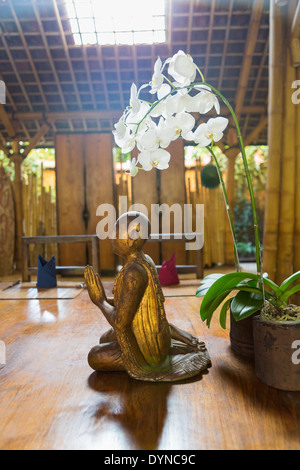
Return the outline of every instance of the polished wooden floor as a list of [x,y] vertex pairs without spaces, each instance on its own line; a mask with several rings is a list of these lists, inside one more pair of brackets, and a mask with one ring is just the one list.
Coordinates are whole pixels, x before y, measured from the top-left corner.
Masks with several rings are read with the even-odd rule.
[[101,333],[107,328],[107,324],[89,300],[87,292],[83,292],[73,299],[0,300],[0,340],[7,344],[7,363],[0,371],[0,449],[43,450],[49,449],[162,450],[239,449],[300,449],[300,393],[281,392],[263,385],[255,376],[252,362],[235,356],[229,345],[228,332],[221,329],[216,318],[209,330],[199,319],[200,300],[194,297],[167,297],[166,309],[169,320],[205,340],[214,366],[202,378],[181,384],[157,384],[137,382],[131,379],[124,373],[93,373],[85,360],[89,349],[96,344]]

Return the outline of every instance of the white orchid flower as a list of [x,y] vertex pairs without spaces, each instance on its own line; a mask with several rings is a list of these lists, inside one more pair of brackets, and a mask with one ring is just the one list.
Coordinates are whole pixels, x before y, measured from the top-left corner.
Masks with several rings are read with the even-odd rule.
[[169,162],[171,157],[170,153],[163,149],[159,149],[152,151],[144,150],[139,154],[138,161],[142,166],[145,171],[149,171],[155,168],[162,170],[169,168]]
[[151,88],[150,93],[153,94],[159,91],[164,81],[164,77],[162,73],[162,72],[164,68],[165,64],[163,64],[159,56],[155,63],[154,68],[154,73],[152,77],[152,81],[150,83]]
[[192,131],[195,125],[195,120],[193,116],[185,112],[181,112],[173,116],[168,117],[165,122],[165,128],[172,130],[173,136],[173,140],[175,140],[181,136],[184,140],[194,140],[194,135]]
[[135,177],[137,174],[139,170],[139,168],[137,166],[137,159],[135,158],[133,158],[130,163],[130,170],[125,172],[128,174],[132,177]]
[[[141,131],[147,124],[150,118],[150,116],[145,118],[150,108],[150,104],[141,101],[140,108],[137,114],[131,111],[129,113],[126,118],[126,126],[134,133],[136,132],[138,125],[139,127],[139,131]],[[141,123],[140,125],[138,124]]]
[[206,114],[214,107],[217,113],[220,114],[220,105],[217,96],[210,91],[202,89],[204,90],[192,97],[190,95],[186,104],[186,111],[191,112],[198,112],[201,114]]
[[115,137],[116,138],[120,140],[124,138],[127,130],[127,128],[124,121],[124,115],[122,115],[118,122],[114,125],[114,126],[116,130],[112,132]]
[[[166,96],[170,94],[171,89],[170,85],[166,84],[163,84],[159,90],[157,92],[158,101],[161,101],[156,105],[155,105],[150,113],[151,117],[156,117],[165,116],[167,115],[166,110],[166,103],[171,96]],[[163,99],[167,97],[167,99],[165,100]]]
[[216,118],[212,118],[206,123],[201,124],[194,133],[194,141],[201,147],[205,147],[209,145],[213,142],[217,142],[221,140],[224,134],[224,131],[228,125],[229,122],[227,118],[218,117]]
[[132,110],[131,113],[134,115],[138,113],[140,109],[141,103],[139,99],[138,98],[138,91],[136,85],[133,83],[131,87],[130,94],[130,106]]
[[174,94],[171,95],[166,98],[165,105],[165,111],[166,115],[172,115],[176,113],[184,112],[186,110],[186,106],[189,101],[189,99],[188,90],[184,88],[184,89],[178,91]]
[[136,85],[133,83],[131,87],[130,94],[130,106],[131,110],[130,114],[133,116],[137,115],[140,111],[141,107],[143,103],[140,99],[139,101],[139,95],[142,89],[146,88],[149,85],[147,84],[146,84],[140,87],[140,88],[138,91]]
[[162,117],[159,121],[158,125],[152,122],[148,129],[137,139],[137,143],[139,150],[144,151],[142,150],[154,151],[159,148],[167,148],[174,139],[175,134],[174,129],[166,125],[166,122]]
[[171,86],[167,84],[163,84],[160,89],[159,89],[157,93],[158,99],[159,100],[161,100],[167,96],[171,91]]
[[123,140],[117,141],[116,139],[116,144],[120,147],[123,154],[129,153],[130,152],[135,148],[136,144],[135,135],[130,133],[131,134],[127,134],[125,138]]
[[123,153],[127,153],[131,151],[135,146],[135,137],[130,128],[125,124],[124,119],[124,114],[120,119],[115,125],[115,131],[113,131],[114,139],[116,144],[121,148]]
[[175,86],[187,86],[191,84],[195,79],[197,71],[196,65],[194,64],[193,59],[190,55],[187,55],[181,50],[171,58],[169,65],[168,72],[176,81]]

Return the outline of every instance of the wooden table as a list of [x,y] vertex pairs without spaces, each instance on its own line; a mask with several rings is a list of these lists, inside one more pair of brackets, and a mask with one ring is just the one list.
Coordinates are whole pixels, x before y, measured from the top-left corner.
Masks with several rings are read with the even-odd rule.
[[[27,282],[31,281],[31,275],[37,275],[38,267],[30,267],[30,259],[29,246],[33,244],[35,245],[60,244],[91,243],[91,264],[94,268],[96,272],[100,272],[99,261],[99,240],[97,235],[55,235],[51,236],[22,237],[22,251],[23,255],[22,260],[22,278],[23,282]],[[83,274],[85,266],[57,266],[56,269],[57,274],[74,275]]]
[[216,317],[209,330],[199,319],[200,300],[194,297],[167,297],[166,310],[170,321],[206,340],[213,366],[202,378],[181,384],[158,384],[137,382],[129,378],[126,373],[103,373],[98,375],[90,370],[86,360],[89,349],[96,344],[101,333],[107,328],[107,324],[89,300],[87,292],[83,291],[77,298],[69,300],[58,300],[0,301],[0,339],[7,344],[7,363],[0,371],[0,449],[55,449],[156,450],[245,449],[300,449],[300,393],[281,392],[264,385],[255,376],[252,362],[235,356],[229,347],[228,332],[220,329]]

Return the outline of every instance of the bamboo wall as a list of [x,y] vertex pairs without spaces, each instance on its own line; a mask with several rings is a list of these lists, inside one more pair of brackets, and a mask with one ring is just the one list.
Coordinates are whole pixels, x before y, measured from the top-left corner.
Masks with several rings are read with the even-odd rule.
[[[53,187],[44,187],[43,172],[43,166],[41,169],[41,176],[28,175],[28,182],[23,182],[23,203],[24,225],[24,236],[37,236],[41,235],[48,236],[57,234],[56,205],[55,198],[53,198]],[[54,255],[57,259],[58,254],[57,249],[57,245],[35,245],[30,247],[30,257],[31,265],[37,266],[38,253],[39,254],[48,260]]]
[[[221,187],[214,189],[207,189],[201,185],[201,173],[202,167],[198,158],[193,169],[187,169],[185,175],[186,185],[187,203],[192,204],[195,209],[195,204],[204,204],[204,245],[203,249],[204,265],[209,267],[215,264],[225,264],[225,251],[226,247],[225,240],[225,234],[227,219]],[[188,260],[189,264],[194,264],[195,260],[195,252],[188,252]]]
[[288,13],[277,6],[275,0],[270,0],[270,59],[269,67],[270,71],[269,86],[269,155],[268,178],[267,182],[263,253],[263,268],[275,282],[280,283],[294,272],[300,269],[300,216],[299,212],[300,202],[300,145],[299,141],[300,127],[300,106],[292,102],[292,85],[299,75],[299,68],[293,67],[290,45],[290,38],[291,24],[296,8],[296,1],[290,0]]

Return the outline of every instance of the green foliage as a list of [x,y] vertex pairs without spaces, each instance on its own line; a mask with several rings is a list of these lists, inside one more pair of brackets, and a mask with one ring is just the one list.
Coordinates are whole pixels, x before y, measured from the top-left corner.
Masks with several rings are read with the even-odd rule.
[[[238,249],[240,257],[255,257],[255,238],[253,230],[253,215],[251,203],[249,199],[247,185],[243,163],[241,156],[237,156],[235,170],[235,189],[234,212],[234,221],[238,245]],[[264,215],[264,194],[266,185],[267,171],[267,167],[268,147],[264,146],[250,146],[246,148],[246,152],[255,197],[259,229],[259,236],[261,244],[263,237]]]
[[243,272],[237,272],[226,274],[215,274],[205,277],[201,283],[196,293],[196,297],[203,297],[200,312],[201,319],[206,322],[209,328],[212,317],[218,307],[222,304],[220,316],[220,323],[222,328],[226,329],[226,317],[228,309],[231,307],[232,314],[235,321],[240,321],[252,315],[263,307],[265,298],[270,303],[279,309],[286,307],[289,300],[292,295],[300,291],[300,283],[292,285],[300,279],[300,270],[287,279],[279,286],[268,278],[267,274],[263,275],[264,293],[260,287],[258,274]]
[[[235,173],[235,187],[234,210],[234,222],[236,237],[238,241],[237,246],[240,258],[255,258],[255,237],[253,229],[253,215],[251,203],[249,197],[247,182],[245,176],[245,171],[241,154],[236,158]],[[246,149],[246,154],[252,181],[255,195],[260,238],[261,244],[263,237],[264,213],[264,194],[266,185],[268,148],[267,146],[248,146]],[[202,148],[187,146],[185,153],[186,159],[198,159],[206,164],[210,163],[215,164],[210,159],[210,153],[206,148]],[[227,165],[227,158],[222,152],[219,147],[214,146],[213,151],[218,159],[222,172],[226,171]]]
[[[42,162],[52,161],[53,163],[55,160],[55,149],[46,149],[42,148],[38,149],[32,150],[28,156],[24,161],[22,167],[25,180],[28,175],[36,176],[40,176]],[[0,150],[0,164],[2,164],[5,170],[12,180],[14,179],[14,165],[12,161]]]
[[123,154],[121,150],[121,148],[117,147],[116,146],[113,150],[114,158],[116,163],[125,162],[129,160],[131,160],[131,153]]

